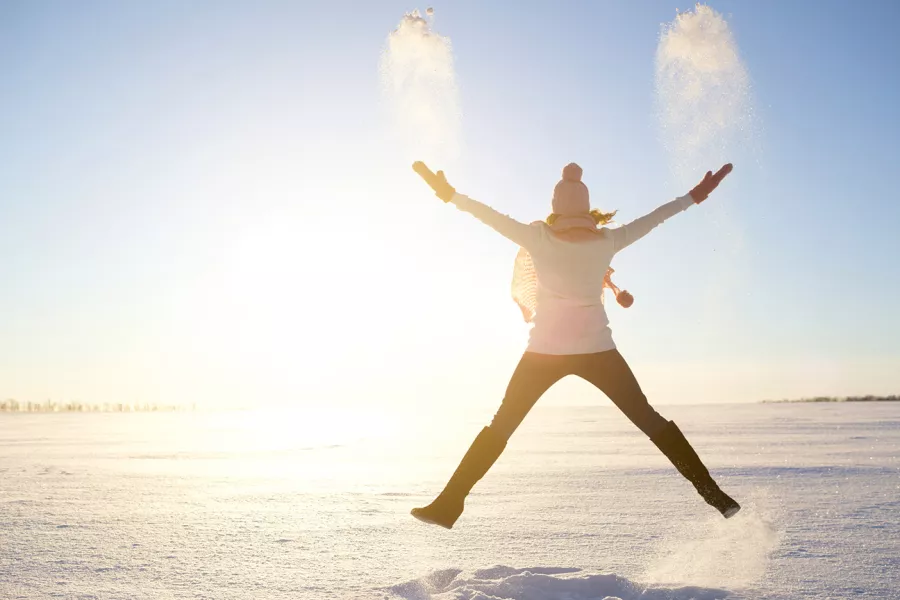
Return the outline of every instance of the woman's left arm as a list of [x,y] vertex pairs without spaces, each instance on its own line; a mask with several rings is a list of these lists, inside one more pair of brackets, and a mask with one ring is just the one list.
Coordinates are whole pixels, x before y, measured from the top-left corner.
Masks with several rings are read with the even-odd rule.
[[469,213],[508,239],[527,249],[531,248],[541,239],[541,231],[540,226],[522,223],[484,204],[457,192],[448,182],[442,170],[434,173],[423,163],[419,161],[413,164],[413,168],[435,192],[438,197],[446,203],[452,203],[459,209]]
[[522,223],[480,202],[462,194],[456,193],[450,200],[457,208],[472,215],[508,239],[527,249],[532,249],[539,241],[541,237],[540,225]]

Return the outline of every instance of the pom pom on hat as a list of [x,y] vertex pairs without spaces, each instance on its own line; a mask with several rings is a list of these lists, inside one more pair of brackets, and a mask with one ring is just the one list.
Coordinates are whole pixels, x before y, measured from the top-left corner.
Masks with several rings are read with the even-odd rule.
[[583,169],[579,165],[575,163],[570,163],[563,168],[562,175],[562,181],[568,181],[581,182],[582,177],[583,173]]

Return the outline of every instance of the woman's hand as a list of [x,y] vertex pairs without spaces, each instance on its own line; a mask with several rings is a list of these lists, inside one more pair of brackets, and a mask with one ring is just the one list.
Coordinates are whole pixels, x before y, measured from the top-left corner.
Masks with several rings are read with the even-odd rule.
[[457,192],[448,182],[442,170],[435,174],[422,161],[418,161],[412,164],[413,170],[422,177],[425,181],[434,191],[437,196],[446,203],[450,201]]
[[733,169],[733,164],[727,163],[714,174],[710,171],[708,171],[702,181],[689,192],[695,203],[699,204],[706,199],[709,195],[719,184]]

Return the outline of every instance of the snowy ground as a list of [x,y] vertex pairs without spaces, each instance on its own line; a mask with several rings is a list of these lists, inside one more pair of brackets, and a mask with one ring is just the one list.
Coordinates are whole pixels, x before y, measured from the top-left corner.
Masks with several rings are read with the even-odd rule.
[[538,407],[513,439],[505,455],[472,496],[466,513],[451,532],[409,518],[408,510],[438,491],[486,416],[463,423],[436,423],[413,428],[368,414],[339,433],[331,421],[279,414],[180,414],[0,415],[0,598],[310,598],[596,600],[604,598],[678,600],[699,599],[900,598],[900,403],[664,407],[662,413],[678,422],[726,489],[746,506],[743,512],[727,522],[703,503],[648,442],[611,408]]

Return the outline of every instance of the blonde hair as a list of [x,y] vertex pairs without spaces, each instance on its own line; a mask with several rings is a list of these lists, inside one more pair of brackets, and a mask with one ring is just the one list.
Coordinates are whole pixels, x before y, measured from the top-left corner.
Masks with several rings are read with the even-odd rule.
[[[597,209],[593,209],[589,213],[593,218],[597,225],[605,225],[611,222],[617,211],[613,211],[608,213],[605,213]],[[552,225],[561,216],[556,213],[552,213],[547,217],[545,221],[548,225]]]

